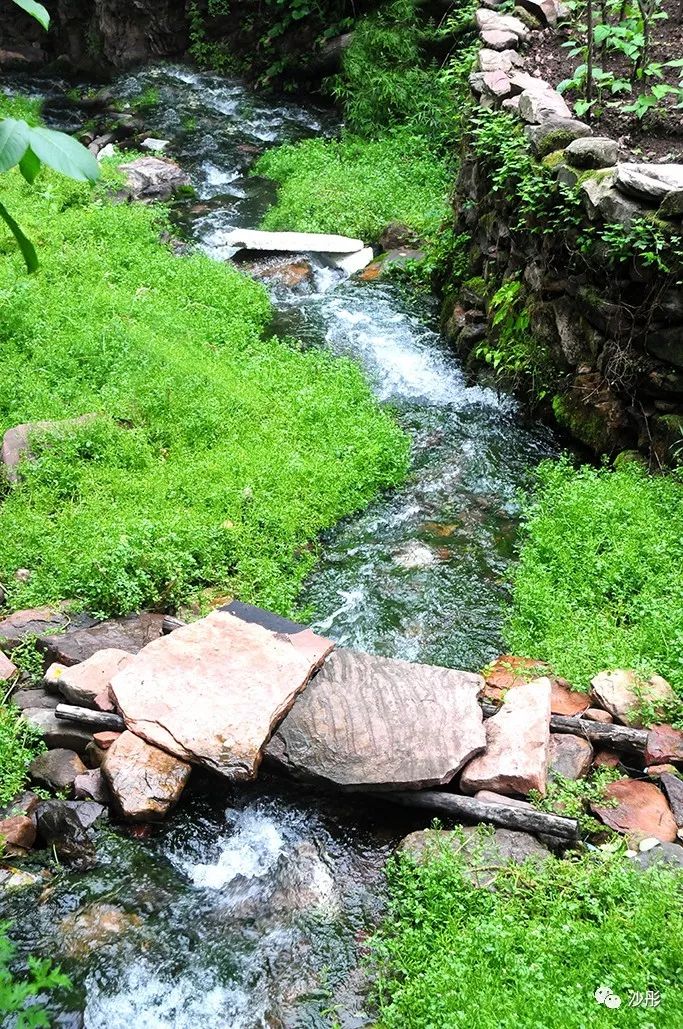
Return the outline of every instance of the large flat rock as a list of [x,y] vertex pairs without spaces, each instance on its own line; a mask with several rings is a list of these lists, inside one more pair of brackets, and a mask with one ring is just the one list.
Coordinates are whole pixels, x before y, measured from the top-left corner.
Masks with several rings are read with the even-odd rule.
[[504,704],[497,713],[486,721],[486,751],[467,765],[461,777],[460,785],[463,793],[474,793],[483,789],[505,794],[528,794],[532,789],[544,794],[546,788],[550,738],[550,725],[552,684],[546,676],[528,683],[519,685],[507,691]]
[[206,766],[232,780],[254,779],[263,749],[272,732],[334,645],[308,629],[296,632],[273,631],[220,610],[149,644],[113,680],[110,688],[129,728],[137,735],[181,759]]
[[286,717],[268,749],[268,754],[296,776],[329,783],[348,789],[395,790],[447,784],[459,769],[485,746],[485,731],[477,698],[484,685],[481,675],[378,657],[349,650],[337,650]]
[[305,233],[295,232],[273,232],[236,228],[225,237],[224,243],[228,246],[240,249],[298,253],[322,253],[338,255],[355,253],[364,249],[364,241],[334,234]]

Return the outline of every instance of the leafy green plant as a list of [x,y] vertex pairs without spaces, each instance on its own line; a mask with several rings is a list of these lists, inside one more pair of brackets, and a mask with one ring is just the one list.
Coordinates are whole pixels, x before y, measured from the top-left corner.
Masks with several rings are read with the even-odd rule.
[[[40,126],[34,126],[22,119],[7,117],[0,120],[0,173],[6,172],[17,165],[26,182],[33,184],[43,164],[77,181],[95,181],[100,173],[97,161],[82,145],[68,135]],[[29,272],[37,271],[38,263],[35,247],[4,203],[0,202],[0,217],[5,223],[14,237]],[[46,30],[49,25],[49,15],[45,8],[34,0],[12,0],[20,7],[37,20]]]
[[600,804],[609,807],[611,802],[605,796],[605,791],[608,785],[622,777],[620,771],[606,766],[592,769],[587,777],[575,780],[569,779],[554,773],[549,779],[545,795],[541,796],[537,791],[532,791],[529,799],[540,810],[577,819],[583,835],[610,834],[610,830],[590,814],[590,804]]
[[[10,922],[0,923],[0,1014],[3,1025],[11,1026],[15,1029],[42,1029],[50,1026],[51,1022],[41,1002],[47,993],[69,989],[72,984],[69,978],[48,960],[29,957],[27,975],[20,978],[13,973],[10,967],[15,955],[15,948],[8,935]],[[21,6],[28,1],[23,0]]]
[[0,805],[7,805],[25,785],[28,767],[35,756],[46,749],[41,735],[38,730],[20,716],[19,710],[3,701],[0,704]]

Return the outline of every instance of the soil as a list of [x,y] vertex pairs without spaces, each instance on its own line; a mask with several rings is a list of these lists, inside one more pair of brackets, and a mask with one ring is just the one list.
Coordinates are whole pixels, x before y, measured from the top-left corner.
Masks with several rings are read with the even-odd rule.
[[[661,81],[677,87],[683,69],[664,69],[662,80],[651,78],[643,88],[639,82],[634,87],[632,94],[621,94],[616,97],[608,96],[602,109],[592,120],[593,132],[618,140],[622,159],[683,162],[683,108],[676,108],[677,96],[670,95],[640,121],[631,113],[620,110],[621,104],[630,104],[640,92],[649,91],[649,85]],[[566,24],[554,32],[536,32],[532,34],[528,57],[528,71],[537,73],[556,87],[564,79],[571,78],[576,67],[584,62],[582,55],[571,56],[571,48],[561,45],[577,38],[571,25]],[[649,61],[663,64],[669,61],[683,59],[683,3],[679,0],[663,0],[660,9],[667,14],[667,19],[652,21]],[[623,55],[611,52],[595,58],[595,65],[626,79],[630,77],[631,65]],[[577,93],[568,92],[564,97],[571,108],[577,97]]]

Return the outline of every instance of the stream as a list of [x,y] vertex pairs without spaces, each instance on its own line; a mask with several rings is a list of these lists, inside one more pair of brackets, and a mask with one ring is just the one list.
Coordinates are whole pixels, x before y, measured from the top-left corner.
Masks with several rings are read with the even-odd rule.
[[[347,1029],[371,1024],[364,1003],[363,945],[383,906],[383,866],[399,838],[420,823],[358,798],[332,799],[266,778],[247,788],[229,789],[199,777],[174,815],[150,835],[106,829],[100,834],[98,868],[86,874],[45,872],[39,885],[1,897],[0,917],[13,920],[12,936],[21,951],[57,959],[76,984],[69,997],[53,1009],[54,1025],[95,1029],[191,1029],[342,1026]],[[389,656],[475,670],[500,652],[502,611],[518,522],[517,495],[537,462],[558,452],[550,430],[526,420],[513,399],[467,381],[459,363],[434,328],[435,312],[427,300],[409,297],[387,282],[357,283],[326,267],[314,265],[312,280],[292,288],[270,285],[278,331],[359,361],[380,401],[389,404],[413,441],[413,467],[405,485],[334,528],[324,538],[322,558],[305,587],[301,601],[312,612],[315,627],[341,644]],[[124,100],[153,87],[161,101],[148,118],[149,135],[171,140],[167,153],[191,173],[198,196],[181,216],[188,235],[216,260],[232,257],[223,239],[232,226],[256,227],[274,198],[274,185],[248,173],[256,155],[274,143],[337,130],[334,117],[324,109],[257,97],[245,84],[178,66],[160,66],[123,76],[112,88]],[[60,85],[40,83],[52,125],[76,128],[60,98]]]

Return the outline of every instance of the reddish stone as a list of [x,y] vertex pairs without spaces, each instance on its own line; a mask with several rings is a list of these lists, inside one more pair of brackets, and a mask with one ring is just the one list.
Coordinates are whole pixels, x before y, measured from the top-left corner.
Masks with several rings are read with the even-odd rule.
[[600,708],[588,707],[581,716],[589,720],[605,724],[612,724],[614,721],[613,717],[606,711]]
[[93,739],[99,748],[106,751],[119,737],[122,733],[109,731],[94,732]]
[[362,281],[374,281],[379,277],[382,265],[381,261],[374,261],[365,268],[357,277]]
[[662,764],[660,765],[652,765],[645,768],[645,773],[649,778],[660,779],[663,774],[667,774],[676,775],[677,770],[673,764]]
[[0,622],[0,643],[4,652],[9,653],[27,636],[37,635],[63,627],[68,624],[69,618],[67,614],[49,607],[28,609],[15,612]]
[[622,762],[619,754],[606,749],[598,752],[593,759],[593,763],[594,767],[616,767]]
[[0,821],[0,838],[3,842],[5,847],[20,848],[25,851],[30,849],[34,844],[36,836],[36,828],[32,819],[24,815],[16,815]]
[[551,713],[571,717],[585,712],[589,705],[590,701],[587,694],[572,690],[570,684],[562,679],[556,679],[552,681],[551,705]]
[[77,776],[74,781],[74,796],[78,799],[94,800],[99,803],[108,804],[111,798],[101,768],[97,767]]
[[548,666],[543,662],[528,658],[511,655],[502,655],[484,670],[485,680],[485,687],[483,696],[496,702],[502,700],[505,691],[516,686],[522,685],[547,674]]
[[107,689],[96,695],[93,700],[94,707],[98,710],[105,712],[115,712],[116,708],[109,689]]
[[568,779],[575,780],[585,776],[591,765],[594,750],[588,740],[572,734],[553,734],[550,739],[549,758],[549,771]]
[[550,710],[551,682],[546,677],[507,690],[504,704],[496,714],[485,721],[487,750],[483,754],[473,759],[464,769],[459,783],[464,793],[474,793],[485,788],[501,794],[528,794],[532,789],[545,794],[550,737]]
[[112,794],[115,806],[126,820],[144,822],[162,819],[178,801],[190,775],[191,765],[146,742],[131,732],[125,731],[106,753],[100,769]]
[[665,764],[669,762],[676,762],[683,761],[683,731],[676,729],[669,725],[660,724],[652,726],[647,736],[644,758],[645,764]]
[[1,650],[0,653],[0,682],[5,682],[17,673],[17,667],[5,655]]
[[516,807],[528,810],[536,810],[530,802],[517,798],[501,794],[488,790],[480,790],[474,795],[474,799],[484,803]]
[[668,803],[664,795],[653,783],[625,778],[608,785],[605,791],[605,801],[616,801],[616,806],[603,806],[599,804],[592,804],[591,809],[606,825],[636,841],[654,836],[663,842],[674,842],[677,838],[677,826]]
[[59,663],[52,664],[46,674],[46,681],[57,688],[69,704],[93,707],[97,698],[104,694],[104,701],[111,706],[103,710],[112,710],[111,700],[108,695],[109,684],[116,673],[124,668],[126,663],[132,659],[130,652],[119,648],[106,648],[99,650],[82,662],[69,666]]

